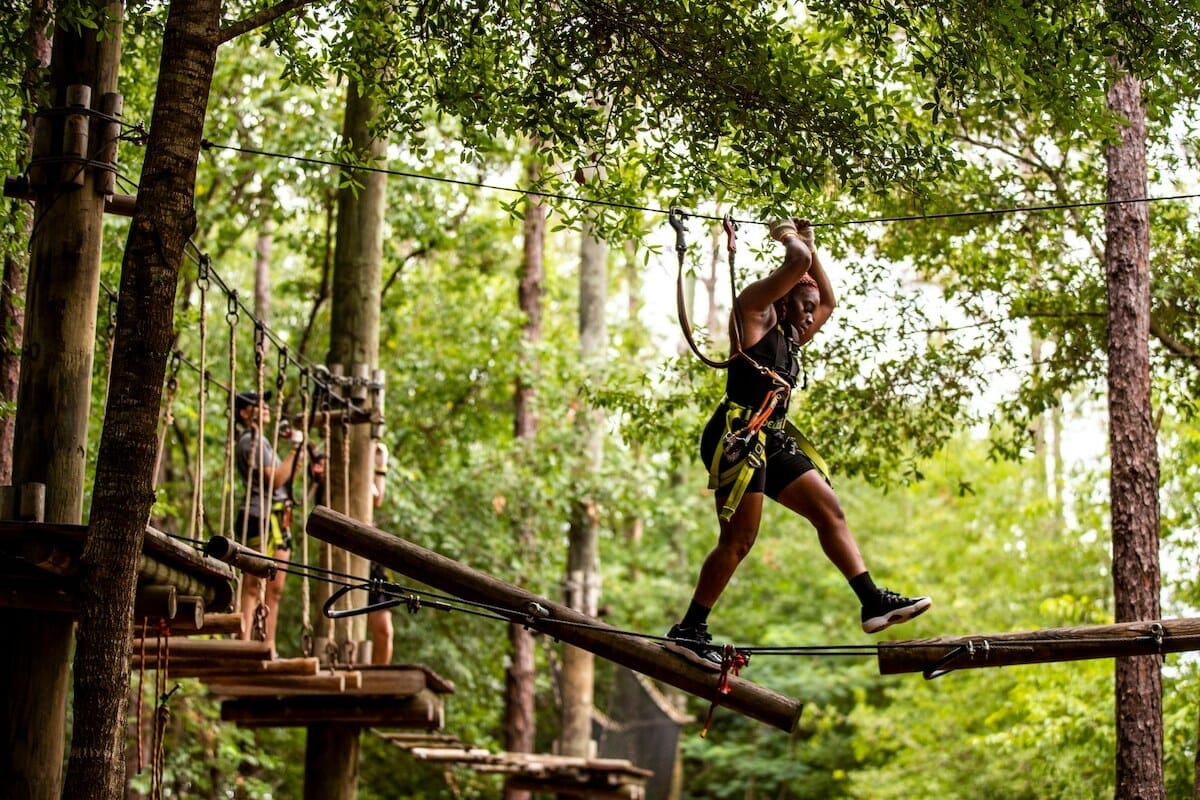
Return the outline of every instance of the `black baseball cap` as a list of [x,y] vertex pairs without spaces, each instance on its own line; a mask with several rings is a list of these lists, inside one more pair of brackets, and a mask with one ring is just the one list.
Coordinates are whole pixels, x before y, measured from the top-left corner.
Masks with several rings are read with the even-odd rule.
[[257,391],[246,391],[237,393],[235,397],[235,410],[239,412],[244,408],[254,406],[258,406],[260,403],[270,401],[273,393],[269,390],[262,393],[261,399]]

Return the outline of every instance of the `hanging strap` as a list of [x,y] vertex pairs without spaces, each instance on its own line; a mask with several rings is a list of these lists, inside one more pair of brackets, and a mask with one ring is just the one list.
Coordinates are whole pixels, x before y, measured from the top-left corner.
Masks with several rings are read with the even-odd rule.
[[701,362],[710,367],[720,369],[725,368],[737,358],[744,355],[741,349],[741,325],[737,307],[737,294],[734,282],[733,255],[736,249],[736,226],[727,214],[724,221],[728,242],[731,287],[735,320],[733,341],[734,347],[730,357],[719,361],[711,359],[702,353],[694,340],[690,323],[688,318],[684,284],[684,273],[686,246],[684,221],[686,214],[676,206],[669,211],[669,222],[677,235],[675,248],[678,256],[677,283],[677,311],[682,333],[688,345]]

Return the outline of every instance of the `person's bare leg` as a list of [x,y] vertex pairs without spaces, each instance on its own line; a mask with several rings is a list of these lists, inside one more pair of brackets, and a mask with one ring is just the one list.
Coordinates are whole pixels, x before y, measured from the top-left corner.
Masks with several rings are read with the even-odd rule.
[[862,624],[864,632],[877,633],[895,624],[905,622],[923,613],[932,606],[929,597],[904,597],[876,586],[866,568],[864,560],[846,522],[840,503],[832,489],[816,471],[808,471],[791,483],[780,493],[779,502],[809,520],[817,530],[821,546],[826,555],[845,577],[863,605]]
[[[746,557],[756,540],[760,522],[764,495],[756,492],[745,494],[729,521],[720,521],[720,533],[718,543],[708,555],[701,568],[693,598],[698,603],[711,610],[728,584],[741,561]],[[717,502],[718,510],[724,501],[723,495]]]
[[248,573],[243,573],[242,579],[240,601],[240,608],[242,619],[242,626],[241,639],[248,640],[253,640],[253,625],[258,602],[259,588],[261,579]]
[[385,665],[391,663],[393,652],[393,628],[390,610],[386,609],[369,613],[368,620],[372,641],[372,664],[379,665]]
[[279,568],[272,579],[267,583],[264,601],[268,610],[265,639],[269,644],[273,655],[276,651],[275,644],[280,604],[285,585],[286,573],[283,569],[289,564],[290,550],[277,548],[274,552],[274,557],[278,563]]
[[782,491],[778,500],[781,504],[809,520],[817,530],[820,544],[827,557],[848,580],[866,571],[865,562],[855,539],[850,530],[837,496],[816,470],[810,470],[793,481]]

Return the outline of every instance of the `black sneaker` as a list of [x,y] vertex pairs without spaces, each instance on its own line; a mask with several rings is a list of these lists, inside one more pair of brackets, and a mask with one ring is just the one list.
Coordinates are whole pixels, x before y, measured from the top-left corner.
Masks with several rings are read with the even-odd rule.
[[929,597],[906,598],[884,588],[880,588],[876,599],[868,605],[863,605],[861,618],[863,630],[868,633],[877,633],[893,625],[906,622],[928,610],[933,603]]
[[722,669],[723,659],[720,653],[710,644],[713,637],[708,633],[706,624],[699,624],[685,627],[681,624],[673,625],[667,635],[668,641],[663,644],[665,648],[707,669],[718,671]]

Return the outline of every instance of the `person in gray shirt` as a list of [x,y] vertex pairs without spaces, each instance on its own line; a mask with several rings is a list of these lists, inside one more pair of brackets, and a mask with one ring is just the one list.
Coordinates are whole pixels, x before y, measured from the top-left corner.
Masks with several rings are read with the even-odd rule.
[[[239,501],[234,536],[249,547],[286,564],[290,557],[291,541],[290,528],[291,502],[287,487],[303,456],[304,432],[294,431],[289,438],[293,449],[281,460],[263,433],[270,420],[270,392],[259,393],[248,391],[235,395],[236,423],[240,431],[235,450],[235,465],[245,491]],[[256,613],[266,614],[257,627],[274,652],[279,603],[282,596],[286,573],[280,570],[261,588],[262,579],[247,573],[243,575],[239,608],[243,619],[243,638],[252,638],[255,632]],[[260,589],[263,593],[262,612],[258,612]]]

